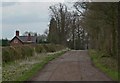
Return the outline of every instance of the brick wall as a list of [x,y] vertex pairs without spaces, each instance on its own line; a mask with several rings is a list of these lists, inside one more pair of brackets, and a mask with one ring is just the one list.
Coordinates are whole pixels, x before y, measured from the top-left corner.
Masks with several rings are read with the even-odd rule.
[[23,45],[23,43],[19,40],[16,38],[14,39],[10,42],[10,45],[13,45],[11,46],[16,45]]

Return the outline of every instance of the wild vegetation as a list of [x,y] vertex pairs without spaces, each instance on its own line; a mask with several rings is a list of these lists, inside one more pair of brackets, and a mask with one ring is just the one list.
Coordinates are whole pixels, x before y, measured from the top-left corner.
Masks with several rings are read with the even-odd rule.
[[106,56],[106,54],[102,52],[98,51],[100,52],[93,50],[89,50],[89,54],[91,57],[92,62],[93,60],[94,66],[96,66],[97,67],[105,73],[107,73],[105,74],[113,80],[116,81],[119,79],[118,76],[119,78],[118,74],[119,76],[118,67],[118,61],[117,60],[112,58],[113,57],[103,57],[101,56]]
[[35,53],[43,53],[47,52],[45,53],[50,52],[55,52],[63,49],[66,47],[63,46],[51,44],[44,44],[42,45],[28,45],[18,46],[14,46],[2,47],[2,61],[3,63],[7,63],[13,61],[20,60],[18,59],[23,59],[27,58],[31,56],[34,56]]
[[61,45],[49,44],[39,44],[37,45],[30,45],[16,46],[12,46],[2,47],[2,64],[3,62],[2,67],[2,80],[5,81],[24,81],[29,80],[32,76],[38,72],[38,70],[42,69],[46,63],[47,64],[50,61],[65,53],[68,49],[65,49],[67,48]]
[[31,80],[29,79],[37,73],[37,72],[43,68],[44,68],[45,65],[50,61],[56,58],[65,53],[68,49],[63,49],[63,50],[51,53],[40,53],[36,54],[33,56],[22,59],[17,60],[12,62],[8,64],[8,63],[3,65],[2,72],[2,78],[3,82],[6,81],[26,81]]

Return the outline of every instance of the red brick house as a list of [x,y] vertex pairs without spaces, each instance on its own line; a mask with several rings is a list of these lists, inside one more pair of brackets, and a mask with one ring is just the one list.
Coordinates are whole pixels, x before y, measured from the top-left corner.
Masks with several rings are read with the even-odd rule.
[[19,36],[19,31],[16,31],[16,34],[14,38],[10,41],[10,45],[18,45],[31,44],[36,44],[37,42],[37,36],[31,36],[29,32],[28,36]]

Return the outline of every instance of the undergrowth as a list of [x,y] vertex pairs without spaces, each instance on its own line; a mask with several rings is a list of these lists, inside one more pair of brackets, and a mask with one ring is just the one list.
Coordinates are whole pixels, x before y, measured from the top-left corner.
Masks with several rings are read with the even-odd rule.
[[109,77],[113,80],[116,81],[118,81],[118,63],[117,59],[111,57],[107,55],[105,55],[107,54],[99,51],[91,50],[89,50],[89,54],[91,58],[91,59],[96,67],[100,69],[102,71]]

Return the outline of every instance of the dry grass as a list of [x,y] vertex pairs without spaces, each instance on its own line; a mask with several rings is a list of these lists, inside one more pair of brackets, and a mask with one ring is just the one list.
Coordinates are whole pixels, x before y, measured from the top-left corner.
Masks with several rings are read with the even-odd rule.
[[18,79],[18,77],[22,76],[24,72],[30,70],[34,65],[35,64],[39,63],[43,60],[42,59],[46,57],[45,55],[41,54],[37,55],[39,56],[33,56],[26,59],[16,60],[16,61],[9,64],[4,64],[2,73],[3,75],[3,81],[10,81],[8,80],[13,81],[17,79]]
[[51,54],[50,53],[46,53],[36,54],[33,56],[29,57],[25,59],[17,60],[8,64],[4,64],[3,67],[2,73],[3,75],[3,79],[1,80],[6,81],[16,81],[20,80],[18,81],[23,81],[27,79],[37,71],[37,69],[41,68],[47,63],[51,60],[55,58],[57,55],[58,57],[60,53],[61,55],[61,53],[66,51],[67,50],[62,50],[64,51],[55,52]]

